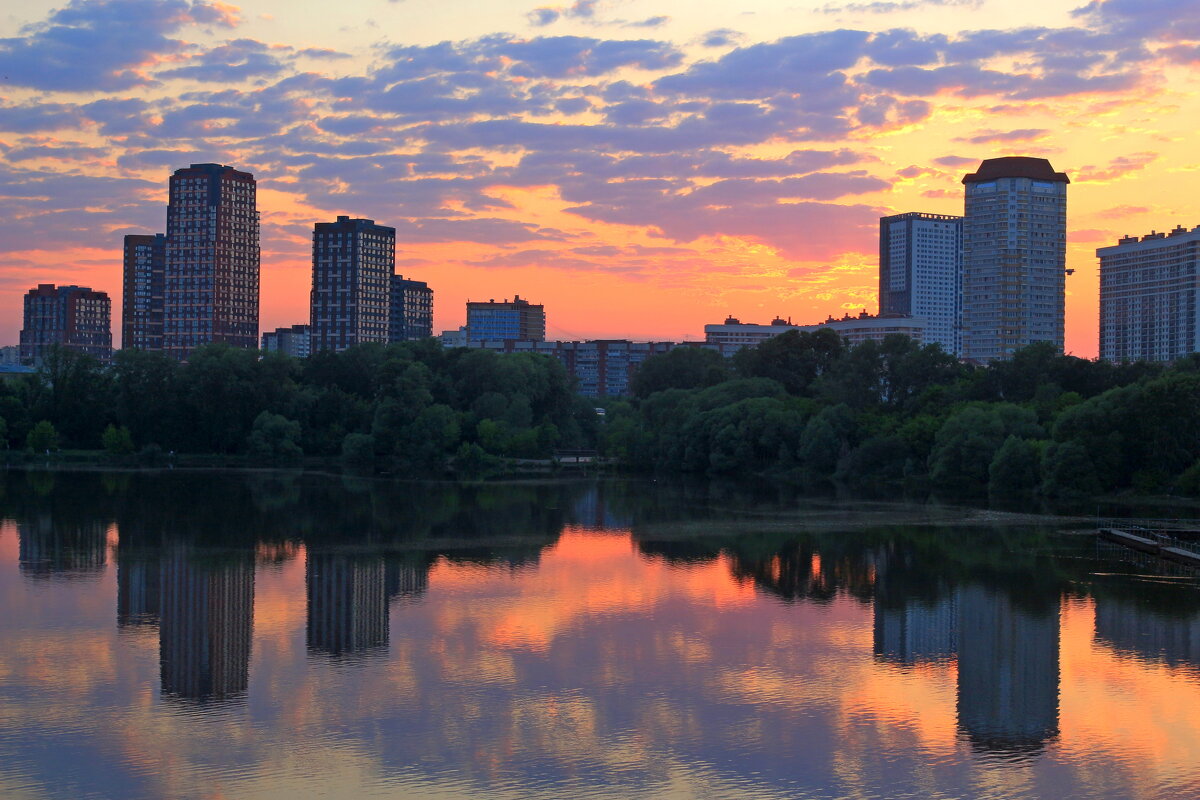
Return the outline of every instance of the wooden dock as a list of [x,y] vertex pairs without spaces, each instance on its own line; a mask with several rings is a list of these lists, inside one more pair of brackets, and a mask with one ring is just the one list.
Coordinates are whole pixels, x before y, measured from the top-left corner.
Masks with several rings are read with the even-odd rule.
[[1178,546],[1167,541],[1159,534],[1141,529],[1127,530],[1129,529],[1109,528],[1099,528],[1099,535],[1105,539],[1139,551],[1155,555],[1165,559],[1193,566],[1200,566],[1200,552]]

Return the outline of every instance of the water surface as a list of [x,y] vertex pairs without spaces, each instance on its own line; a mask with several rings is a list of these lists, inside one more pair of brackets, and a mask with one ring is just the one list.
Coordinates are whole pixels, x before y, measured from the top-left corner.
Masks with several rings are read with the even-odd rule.
[[0,796],[18,798],[289,798],[294,797],[563,798],[1172,798],[1200,796],[1200,583],[1189,570],[1161,566],[1055,525],[945,524],[958,513],[882,504],[831,505],[759,489],[620,481],[471,486],[401,484],[294,474],[9,473],[0,476]]

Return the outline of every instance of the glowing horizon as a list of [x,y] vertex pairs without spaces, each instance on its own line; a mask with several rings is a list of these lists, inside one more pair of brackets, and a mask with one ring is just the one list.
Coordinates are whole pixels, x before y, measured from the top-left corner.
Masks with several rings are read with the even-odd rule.
[[[9,222],[0,245],[0,344],[16,343],[23,293],[38,283],[83,284],[112,296],[114,340],[120,337],[122,235],[164,230],[167,176],[192,162],[220,162],[253,172],[259,182],[262,242],[261,330],[307,321],[312,224],[346,214],[397,227],[397,271],[435,289],[435,332],[463,324],[466,300],[523,296],[547,306],[548,338],[700,339],[705,324],[730,316],[763,323],[778,315],[806,323],[877,308],[878,217],[909,211],[962,214],[962,177],[986,157],[1040,155],[1068,174],[1067,351],[1092,358],[1097,352],[1098,280],[1094,250],[1122,236],[1200,225],[1200,203],[1184,187],[1200,166],[1190,145],[1200,113],[1200,0],[1181,0],[1163,8],[1126,0],[832,2],[759,0],[746,9],[669,0],[576,0],[562,4],[369,0],[331,14],[327,5],[303,0],[281,15],[263,0],[235,5],[199,0],[33,0],[0,22],[0,200]],[[1009,25],[1013,19],[1037,19],[1038,27]]]

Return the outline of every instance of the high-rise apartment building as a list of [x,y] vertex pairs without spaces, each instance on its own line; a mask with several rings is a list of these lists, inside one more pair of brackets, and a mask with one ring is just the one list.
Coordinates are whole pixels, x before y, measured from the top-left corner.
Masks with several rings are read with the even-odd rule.
[[252,350],[258,347],[260,257],[259,217],[256,205],[256,182],[252,174],[217,164],[194,164],[171,175],[167,219],[163,338],[165,351],[183,361],[195,347],[212,342],[223,342]]
[[339,351],[365,342],[388,342],[392,284],[395,258],[395,229],[377,224],[372,220],[339,216],[336,222],[315,224],[313,236],[313,272],[311,302],[311,350],[315,353],[324,350]]
[[1007,358],[1016,350],[1034,342],[1049,341],[1061,350],[1064,343],[1066,196],[1069,179],[1065,173],[1055,172],[1048,159],[1025,157],[1004,157],[984,160],[977,171],[965,176],[965,212],[963,224],[963,356],[981,363]]
[[163,349],[163,329],[166,253],[166,238],[164,234],[138,234],[124,236],[123,268],[122,347],[155,351]]
[[311,353],[311,329],[309,325],[298,324],[287,327],[282,327],[262,334],[261,350],[265,352],[279,352],[295,358],[307,358]]
[[433,291],[426,282],[406,279],[399,275],[393,275],[391,283],[391,301],[389,341],[397,342],[433,337]]
[[962,217],[916,212],[880,218],[880,276],[879,293],[880,315],[918,317],[925,321],[923,340],[926,344],[938,343],[945,352],[957,355],[961,353]]
[[535,305],[515,295],[512,301],[467,302],[467,329],[468,341],[510,340],[545,341],[546,321],[544,306],[539,304]]
[[53,345],[59,345],[105,360],[111,358],[111,301],[106,293],[79,286],[56,286],[52,284],[39,284],[36,288],[30,289],[24,297],[24,324],[20,334],[21,360],[27,363],[40,363],[47,349]]
[[1144,237],[1122,237],[1116,245],[1097,249],[1100,267],[1100,358],[1113,361],[1170,361],[1200,350],[1200,326],[1197,322],[1200,293],[1200,225],[1190,230],[1179,226],[1169,233],[1152,232]]

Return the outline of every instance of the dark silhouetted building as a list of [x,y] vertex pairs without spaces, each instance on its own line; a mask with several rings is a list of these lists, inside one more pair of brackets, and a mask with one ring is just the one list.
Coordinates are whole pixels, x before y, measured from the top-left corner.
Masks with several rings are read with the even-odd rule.
[[1128,236],[1121,238],[1116,245],[1097,249],[1100,267],[1100,358],[1112,361],[1172,361],[1200,350],[1200,325],[1197,320],[1200,294],[1200,225],[1190,230],[1177,225],[1170,233],[1153,232],[1142,237]]
[[425,555],[413,555],[399,558],[390,558],[385,563],[385,594],[388,601],[397,600],[413,600],[422,596],[428,588],[428,575],[431,564],[432,557]]
[[287,327],[282,327],[262,334],[261,350],[265,352],[278,352],[296,358],[307,358],[311,353],[311,329],[309,325],[298,324]]
[[546,317],[543,304],[534,305],[516,295],[511,302],[507,301],[467,302],[467,336],[469,342],[500,340],[544,341],[546,332]]
[[918,212],[908,213],[880,218],[880,261],[879,292],[880,316],[918,317],[924,320],[923,344],[939,344],[945,352],[957,355],[961,349],[962,223],[962,217]]
[[399,275],[393,275],[391,281],[391,303],[389,327],[389,341],[394,342],[407,341],[433,337],[433,291],[426,282],[406,279]]
[[159,622],[161,603],[161,555],[157,549],[148,548],[136,550],[125,545],[123,535],[117,547],[117,620],[119,628],[155,624]]
[[768,324],[743,323],[738,319],[730,317],[720,324],[708,324],[704,326],[706,344],[718,349],[723,355],[731,356],[742,348],[754,346],[788,331],[814,332],[824,329],[835,331],[851,348],[866,341],[881,341],[894,334],[904,335],[922,344],[925,340],[927,322],[924,318],[893,315],[870,315],[864,310],[857,315],[844,314],[841,318],[829,316],[824,322],[806,325],[798,325],[778,317]]
[[138,234],[124,236],[123,272],[122,348],[158,351],[163,350],[163,328],[166,260],[166,238],[164,234]]
[[311,352],[316,353],[323,350],[340,351],[353,346],[371,342],[386,343],[389,339],[389,321],[395,257],[395,229],[377,224],[372,220],[339,216],[336,222],[315,224],[313,236],[311,311]]
[[1047,159],[1026,157],[1005,157],[984,160],[977,171],[965,176],[965,211],[963,225],[963,357],[981,363],[1008,358],[1015,351],[1034,342],[1051,342],[1060,352],[1064,345],[1066,226],[1067,174],[1055,171]]
[[650,356],[665,353],[679,346],[699,346],[719,350],[719,346],[696,343],[682,345],[671,342],[633,342],[626,340],[609,340],[554,342],[509,339],[471,342],[465,346],[507,353],[531,352],[553,356],[563,364],[569,375],[576,379],[576,389],[579,394],[591,397],[620,396],[628,394],[631,377],[637,366]]
[[1193,614],[1170,614],[1140,605],[1133,599],[1124,601],[1110,597],[1101,596],[1096,599],[1095,614],[1095,638],[1119,654],[1149,661],[1163,662],[1172,667],[1185,667],[1194,671],[1200,668],[1200,616]]
[[385,565],[382,557],[356,556],[332,553],[315,553],[309,550],[306,563],[306,581],[308,605],[307,644],[309,649],[335,656],[354,653],[384,646],[388,643],[388,606],[385,585]]
[[1014,603],[1010,596],[975,584],[958,590],[958,686],[957,705],[959,726],[974,746],[987,751],[1020,754],[1037,752],[1058,733],[1059,661],[1059,620],[1057,603],[1048,599],[1040,613]]
[[167,219],[163,336],[166,353],[185,361],[192,350],[207,343],[219,342],[246,349],[258,349],[260,259],[259,218],[256,203],[256,182],[252,174],[217,164],[194,164],[171,175]]
[[95,579],[102,575],[106,564],[107,543],[106,526],[102,522],[57,520],[46,513],[17,523],[19,571],[26,577],[37,579],[64,580]]
[[160,571],[160,670],[163,695],[195,700],[222,700],[244,693],[248,686],[248,674],[252,640],[254,585],[253,553],[206,553],[175,545],[163,555]]
[[906,601],[895,607],[875,603],[873,653],[882,661],[908,666],[924,663],[952,660],[957,652],[957,636],[958,612],[954,597],[950,596],[931,601]]
[[29,290],[24,299],[24,326],[20,333],[21,360],[27,363],[40,363],[48,347],[56,345],[87,354],[106,361],[111,357],[112,348],[111,323],[111,301],[106,293],[79,286],[56,286],[52,284],[41,284]]

